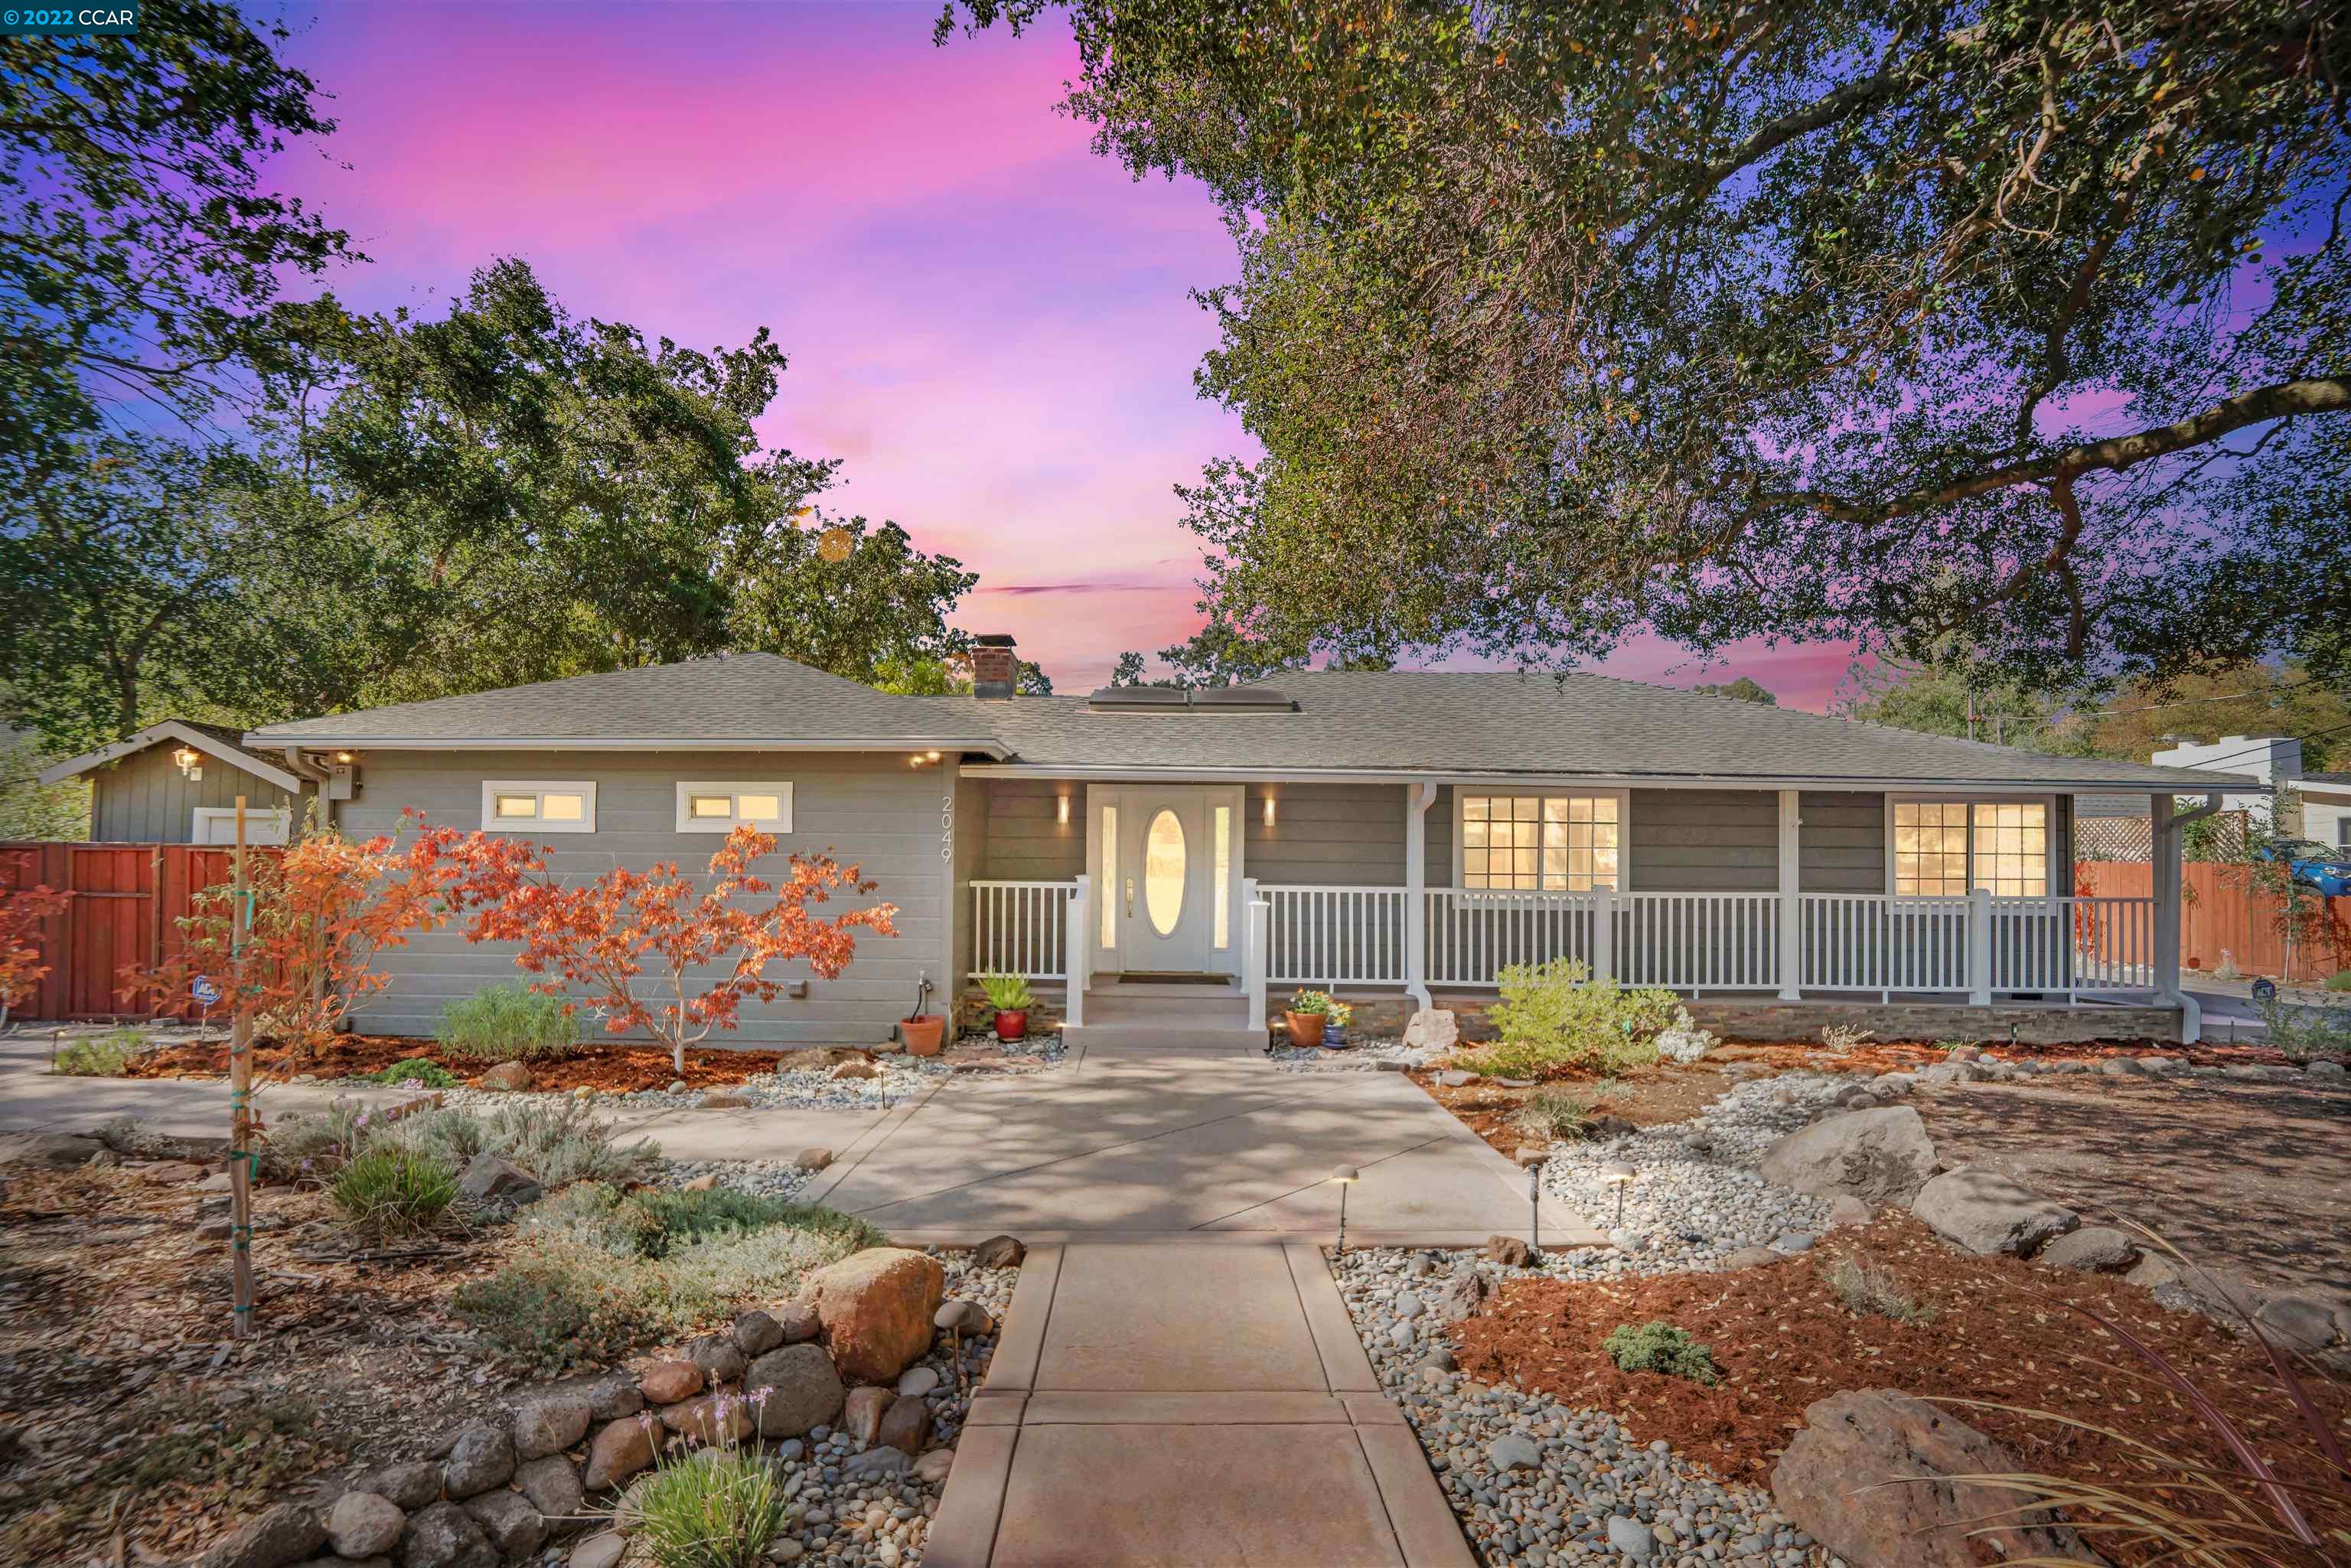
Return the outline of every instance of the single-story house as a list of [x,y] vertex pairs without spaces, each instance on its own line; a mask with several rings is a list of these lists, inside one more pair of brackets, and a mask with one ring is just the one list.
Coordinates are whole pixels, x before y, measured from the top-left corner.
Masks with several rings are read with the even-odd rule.
[[91,789],[90,839],[101,842],[225,844],[234,842],[236,800],[246,800],[248,843],[285,844],[325,773],[303,764],[299,771],[278,752],[248,750],[235,728],[171,718],[150,726],[120,740],[56,764],[37,775],[43,786],[86,777]]
[[[1502,965],[1573,956],[1601,975],[1683,991],[1738,1029],[1813,1030],[1832,1014],[1907,1031],[2194,1034],[2197,1016],[2177,988],[2180,796],[2205,797],[2241,781],[2224,774],[2043,755],[1582,674],[1305,671],[1220,690],[1108,688],[1081,698],[1016,695],[1011,639],[980,638],[972,695],[894,696],[767,654],[732,654],[271,726],[242,739],[302,770],[349,758],[334,817],[351,832],[392,831],[413,807],[434,822],[536,838],[562,873],[675,860],[694,870],[734,824],[756,822],[793,849],[854,861],[898,909],[896,939],[864,939],[847,974],[746,1014],[739,1042],[876,1040],[932,986],[934,1009],[986,970],[1027,975],[1072,1029],[1257,1032],[1290,988],[1313,986],[1385,1009],[1490,997]],[[2077,794],[2130,790],[2149,800],[2168,874],[2150,900],[2074,897],[2070,807]],[[427,1033],[446,999],[514,974],[507,956],[442,932],[387,956],[396,984],[368,1002],[360,1027]]]

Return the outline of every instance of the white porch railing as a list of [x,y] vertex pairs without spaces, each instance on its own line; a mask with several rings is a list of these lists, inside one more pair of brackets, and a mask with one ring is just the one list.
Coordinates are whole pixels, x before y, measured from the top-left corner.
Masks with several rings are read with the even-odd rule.
[[1271,986],[1403,985],[1406,977],[1405,889],[1392,886],[1274,884],[1258,883],[1257,896],[1270,905],[1266,978]]
[[1259,883],[1256,895],[1268,905],[1267,976],[1274,983],[1490,987],[1502,967],[1561,958],[1583,960],[1595,976],[1683,991],[1859,992],[1958,995],[1982,1001],[1994,995],[2153,991],[2157,988],[2153,898],[1915,898],[1874,894],[1801,894],[1786,925],[1782,894],[1757,893],[1544,894],[1441,888],[1425,889],[1426,946],[1419,974],[1408,973],[1402,889]]
[[1002,973],[1035,979],[1067,980],[1071,973],[1071,906],[1081,885],[1079,882],[975,880],[968,883],[972,898],[972,974]]

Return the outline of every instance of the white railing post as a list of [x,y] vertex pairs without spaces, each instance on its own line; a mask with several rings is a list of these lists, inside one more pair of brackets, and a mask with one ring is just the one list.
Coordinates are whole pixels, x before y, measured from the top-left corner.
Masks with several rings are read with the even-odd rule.
[[1792,1001],[1801,997],[1800,802],[1800,792],[1792,789],[1779,791],[1778,835],[1777,962],[1780,999]]
[[1991,894],[1988,888],[1977,887],[1970,890],[1967,908],[1967,970],[1970,1005],[1989,1006],[1991,1002],[1993,951]]
[[1256,879],[1244,879],[1243,887],[1246,915],[1246,946],[1244,959],[1244,982],[1249,1011],[1249,1028],[1264,1029],[1267,1017],[1267,979],[1269,957],[1270,907],[1259,898]]
[[1593,904],[1593,925],[1591,946],[1591,973],[1593,979],[1610,979],[1615,973],[1614,934],[1615,895],[1612,889],[1595,890]]
[[1083,1027],[1083,998],[1091,972],[1090,961],[1092,933],[1088,916],[1090,884],[1088,874],[1076,876],[1067,899],[1064,935],[1064,966],[1067,975],[1064,1012],[1065,1028]]
[[1404,912],[1404,971],[1405,988],[1419,1009],[1427,1009],[1433,1006],[1427,977],[1427,912],[1425,883],[1426,814],[1436,797],[1437,786],[1431,781],[1406,786],[1406,855]]

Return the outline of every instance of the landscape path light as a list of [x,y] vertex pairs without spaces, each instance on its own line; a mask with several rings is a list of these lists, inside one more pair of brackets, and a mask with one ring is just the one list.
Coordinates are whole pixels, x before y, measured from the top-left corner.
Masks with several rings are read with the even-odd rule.
[[1545,1160],[1545,1156],[1538,1155],[1525,1162],[1530,1179],[1531,1232],[1530,1237],[1531,1262],[1539,1264],[1541,1256],[1540,1237],[1540,1212],[1541,1177]]
[[1624,1221],[1624,1205],[1626,1187],[1637,1177],[1638,1172],[1632,1164],[1625,1162],[1611,1162],[1602,1167],[1602,1179],[1615,1187],[1617,1198],[1615,1222],[1616,1228],[1621,1228]]
[[1360,1171],[1354,1166],[1341,1166],[1333,1169],[1328,1180],[1339,1186],[1340,1198],[1338,1236],[1336,1252],[1341,1254],[1344,1253],[1347,1192],[1349,1187],[1360,1180]]

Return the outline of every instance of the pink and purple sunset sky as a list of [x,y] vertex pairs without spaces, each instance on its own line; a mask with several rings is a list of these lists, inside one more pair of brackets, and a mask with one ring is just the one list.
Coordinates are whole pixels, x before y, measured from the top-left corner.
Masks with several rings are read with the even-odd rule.
[[[1102,685],[1120,649],[1156,650],[1194,632],[1197,553],[1172,490],[1217,454],[1255,452],[1237,417],[1194,396],[1191,375],[1215,329],[1186,290],[1232,279],[1236,256],[1214,209],[1196,185],[1131,179],[1055,107],[1078,61],[1057,21],[1018,40],[999,31],[933,47],[934,0],[744,0],[730,5],[426,3],[288,9],[289,57],[330,93],[339,132],[283,162],[277,183],[310,201],[374,260],[331,280],[343,298],[368,308],[433,303],[496,256],[521,256],[570,308],[697,347],[740,344],[766,324],[791,362],[761,431],[769,444],[845,461],[826,508],[898,520],[923,549],[958,557],[982,579],[955,617],[967,631],[1011,632],[1065,693]],[[1750,674],[1792,706],[1823,706],[1850,662],[1843,646],[1747,651],[1708,668],[1653,639],[1629,645],[1604,664],[1611,674],[1681,685]]]

